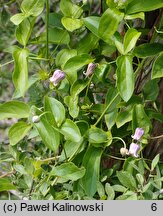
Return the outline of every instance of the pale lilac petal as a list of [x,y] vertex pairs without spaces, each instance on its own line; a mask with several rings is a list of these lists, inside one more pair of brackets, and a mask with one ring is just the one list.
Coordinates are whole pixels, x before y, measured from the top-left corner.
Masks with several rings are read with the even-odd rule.
[[57,86],[60,82],[62,80],[65,78],[65,73],[62,71],[58,69],[56,70],[55,70],[52,76],[51,78],[50,76],[50,80],[49,78],[50,82],[52,82],[54,86]]
[[135,134],[131,136],[132,138],[136,140],[140,140],[144,133],[144,130],[141,128],[136,128],[135,133]]
[[86,77],[87,77],[93,74],[94,71],[97,66],[97,64],[93,63],[89,63],[87,69],[86,74],[85,72]]
[[137,154],[140,148],[140,147],[141,146],[136,143],[131,143],[129,149],[129,155],[132,155],[134,157],[138,157],[138,154]]

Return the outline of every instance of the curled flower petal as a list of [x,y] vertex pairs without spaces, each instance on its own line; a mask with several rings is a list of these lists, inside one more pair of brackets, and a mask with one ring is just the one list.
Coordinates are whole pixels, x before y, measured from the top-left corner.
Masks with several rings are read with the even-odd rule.
[[139,140],[140,140],[144,133],[144,130],[141,128],[136,128],[135,133],[135,134],[131,136],[132,138],[138,141]]
[[141,146],[136,143],[131,143],[129,149],[129,153],[128,154],[133,156],[134,157],[138,157],[138,154],[137,154],[140,148],[140,147]]
[[53,77],[49,77],[51,78],[49,79],[51,83],[53,83],[54,86],[57,86],[60,82],[62,80],[65,78],[65,73],[62,71],[58,69],[56,70],[55,70],[52,76]]

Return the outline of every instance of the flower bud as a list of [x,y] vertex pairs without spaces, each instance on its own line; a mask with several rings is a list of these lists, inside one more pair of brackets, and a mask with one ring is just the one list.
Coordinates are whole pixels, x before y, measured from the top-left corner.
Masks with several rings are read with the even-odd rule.
[[130,144],[129,153],[128,154],[133,156],[134,157],[138,157],[138,154],[137,154],[140,148],[140,147],[141,146],[136,143],[132,143]]
[[124,148],[121,148],[120,151],[121,155],[124,156],[128,155],[128,149]]
[[32,122],[34,123],[38,123],[40,121],[40,117],[37,115],[32,117]]
[[94,71],[97,66],[97,64],[93,63],[89,63],[87,69],[86,74],[85,72],[86,77],[87,77],[93,74]]
[[141,128],[136,128],[135,133],[135,134],[131,136],[132,138],[138,141],[140,140],[144,133],[144,130]]
[[65,77],[65,73],[62,71],[58,69],[56,70],[55,70],[51,78],[49,79],[51,83],[53,83],[54,86],[57,86],[61,80],[63,80]]

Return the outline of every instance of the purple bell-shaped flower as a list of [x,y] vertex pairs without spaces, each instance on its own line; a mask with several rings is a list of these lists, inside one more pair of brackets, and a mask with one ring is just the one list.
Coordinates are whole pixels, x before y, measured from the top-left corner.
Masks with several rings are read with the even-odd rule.
[[144,130],[141,128],[136,128],[135,133],[135,134],[131,136],[133,139],[139,141],[143,135],[144,134]]
[[51,83],[53,83],[54,86],[57,86],[60,82],[62,80],[65,78],[65,73],[62,71],[58,69],[56,70],[55,70],[52,76],[53,77],[49,77],[51,78],[49,79]]

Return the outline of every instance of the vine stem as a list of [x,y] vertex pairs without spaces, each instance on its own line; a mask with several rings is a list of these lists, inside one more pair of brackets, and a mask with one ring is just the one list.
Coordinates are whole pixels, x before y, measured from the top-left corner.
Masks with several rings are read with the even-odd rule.
[[118,97],[119,93],[118,92],[115,96],[110,102],[104,110],[101,115],[98,119],[94,125],[95,126],[98,124],[103,117],[110,106],[117,97]]
[[40,160],[43,162],[46,162],[59,159],[61,157],[59,156],[55,156],[53,157],[52,157]]
[[0,68],[9,64],[13,63],[15,61],[13,60],[10,61],[3,64],[0,64]]
[[121,140],[123,142],[124,148],[126,148],[126,144],[124,140],[122,138],[118,137],[112,137],[111,140],[116,139]]
[[155,137],[151,137],[148,139],[156,139],[163,138],[163,135],[160,135]]
[[5,173],[0,176],[0,179],[11,175],[15,173],[15,171],[10,171],[12,172]]
[[86,91],[85,98],[87,97],[90,85],[94,74],[90,77],[90,78],[88,83]]
[[48,29],[49,25],[49,0],[46,0],[46,57],[48,60],[49,52],[49,33]]
[[37,57],[29,57],[29,59],[34,60],[40,60],[45,61],[49,61],[51,59]]
[[121,158],[114,156],[110,155],[106,155],[109,157],[114,159],[119,160],[125,161],[126,159],[125,158]]

